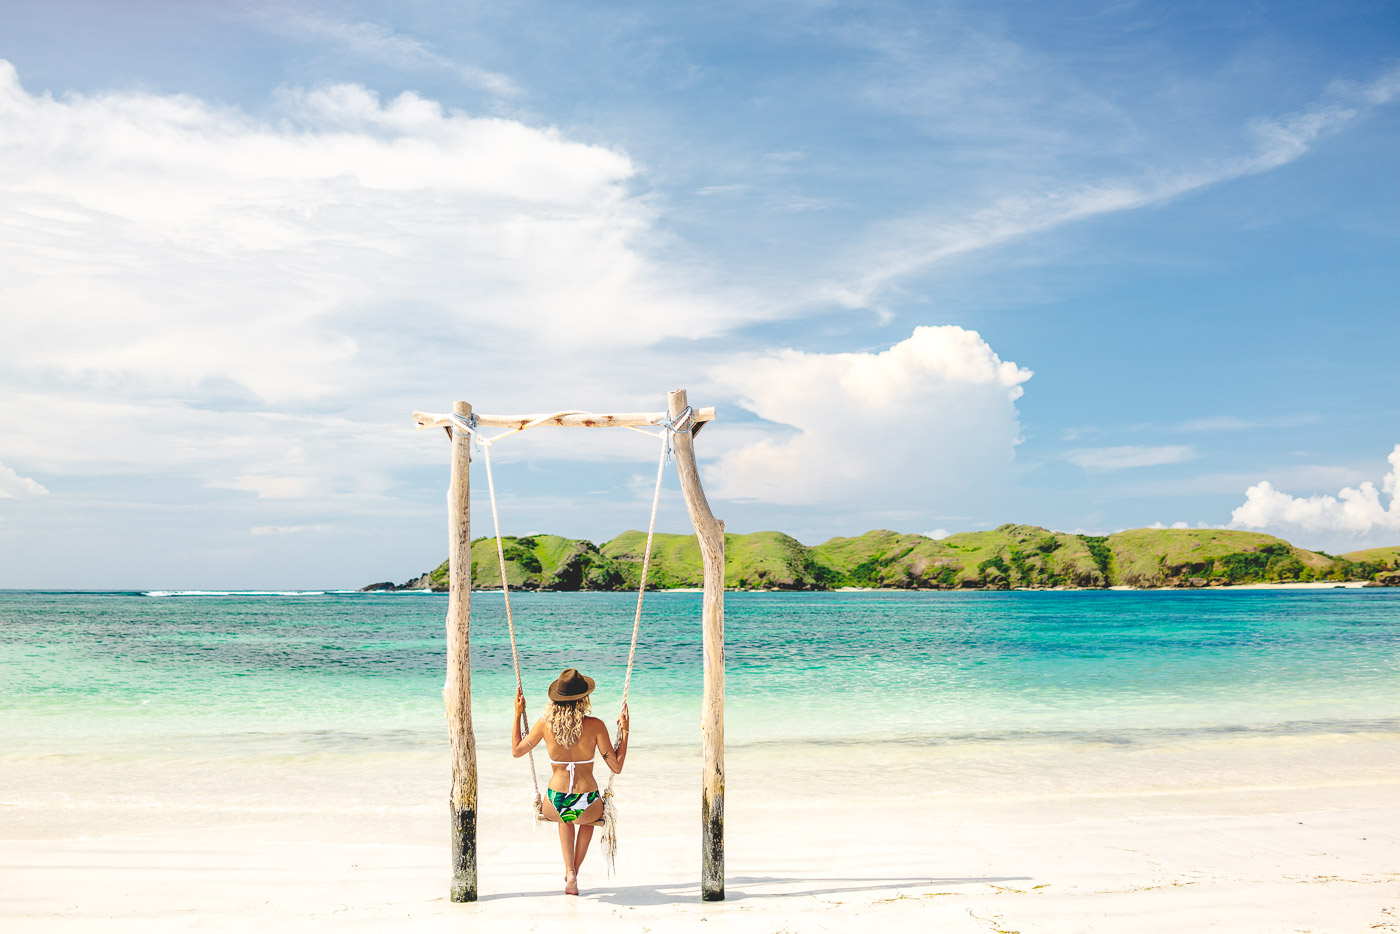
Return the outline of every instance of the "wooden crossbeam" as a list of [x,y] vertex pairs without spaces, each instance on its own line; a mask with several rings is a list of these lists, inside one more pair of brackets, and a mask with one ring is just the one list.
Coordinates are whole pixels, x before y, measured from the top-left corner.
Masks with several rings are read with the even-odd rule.
[[[518,415],[499,415],[477,414],[477,423],[482,426],[518,429],[544,418],[537,427],[637,427],[658,426],[669,419],[667,413],[628,413],[604,414],[579,412],[564,414],[549,418],[549,413]],[[415,411],[413,418],[419,430],[438,427],[451,427],[451,417],[445,414],[433,414]],[[693,414],[693,424],[697,425],[715,419],[716,414],[714,406],[697,408]]]

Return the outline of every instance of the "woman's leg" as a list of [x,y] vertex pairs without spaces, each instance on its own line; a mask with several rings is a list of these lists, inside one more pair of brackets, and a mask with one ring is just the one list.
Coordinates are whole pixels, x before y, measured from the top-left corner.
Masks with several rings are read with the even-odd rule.
[[574,861],[575,873],[581,867],[590,844],[594,829],[591,825],[578,826],[574,854]]
[[594,829],[591,823],[603,818],[604,800],[600,798],[590,805],[579,818],[575,846],[574,861],[575,873],[581,867],[589,847]]
[[561,848],[565,869],[565,894],[577,894],[576,878],[575,841],[575,828],[573,824],[561,822],[558,826]]

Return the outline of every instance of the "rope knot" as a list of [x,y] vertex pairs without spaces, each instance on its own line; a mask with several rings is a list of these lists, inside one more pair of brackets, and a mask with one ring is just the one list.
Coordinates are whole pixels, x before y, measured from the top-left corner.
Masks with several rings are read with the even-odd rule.
[[673,435],[683,430],[689,430],[693,421],[694,408],[688,405],[673,418],[666,419],[661,424],[664,443],[663,463],[668,465],[672,462],[673,444]]

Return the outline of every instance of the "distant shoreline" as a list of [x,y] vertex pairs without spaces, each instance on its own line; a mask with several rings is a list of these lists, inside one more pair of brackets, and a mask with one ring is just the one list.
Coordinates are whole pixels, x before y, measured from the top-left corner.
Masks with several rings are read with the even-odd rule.
[[[1383,589],[1394,585],[1381,585],[1364,581],[1304,582],[1217,584],[1201,587],[1181,586],[1137,587],[1126,585],[1107,587],[1057,587],[961,588],[954,590],[943,588],[892,588],[847,586],[822,590],[782,588],[725,588],[726,593],[809,594],[820,593],[871,593],[892,594],[937,593],[1134,592],[1239,591],[1291,591]],[[515,594],[590,593],[634,593],[630,590],[595,590],[521,589],[511,588]],[[339,591],[340,594],[360,593],[447,594],[443,589],[396,589]],[[694,587],[648,589],[647,594],[703,593],[703,589]],[[500,587],[472,588],[472,594],[500,593]]]

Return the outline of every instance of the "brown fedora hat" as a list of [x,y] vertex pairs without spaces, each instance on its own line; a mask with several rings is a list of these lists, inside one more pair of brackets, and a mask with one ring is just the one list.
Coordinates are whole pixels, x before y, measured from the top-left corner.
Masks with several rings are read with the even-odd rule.
[[588,696],[595,688],[595,680],[583,675],[574,668],[567,668],[562,671],[558,679],[551,684],[548,690],[548,695],[551,700],[562,702],[576,701]]

